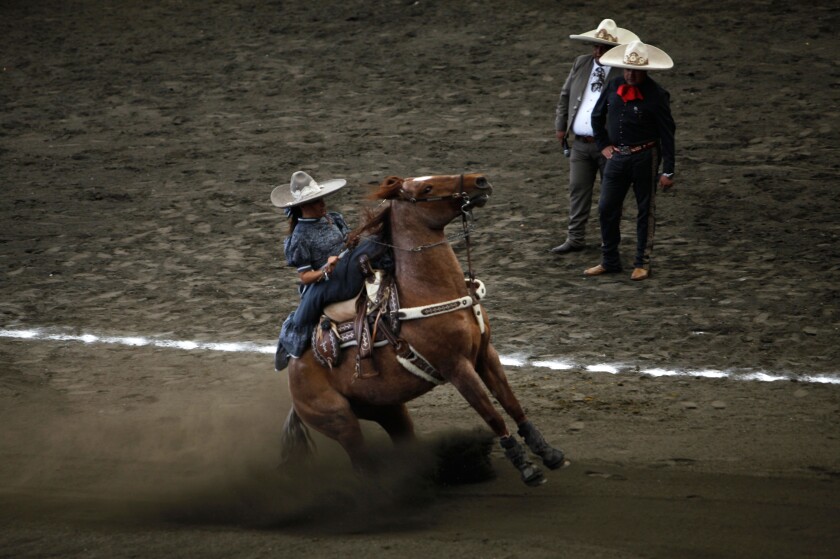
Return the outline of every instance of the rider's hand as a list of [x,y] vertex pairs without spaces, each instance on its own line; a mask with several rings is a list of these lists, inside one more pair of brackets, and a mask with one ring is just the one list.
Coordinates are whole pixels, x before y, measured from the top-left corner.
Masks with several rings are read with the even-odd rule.
[[339,256],[329,256],[327,262],[326,266],[328,273],[331,273],[335,268],[339,260]]

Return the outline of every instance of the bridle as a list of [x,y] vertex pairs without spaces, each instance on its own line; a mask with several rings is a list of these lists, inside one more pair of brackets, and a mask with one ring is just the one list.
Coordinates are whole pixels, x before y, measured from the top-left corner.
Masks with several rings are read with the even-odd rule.
[[[412,203],[444,201],[462,199],[464,203],[461,208],[462,213],[470,211],[469,205],[474,198],[464,191],[464,176],[462,173],[459,177],[459,185],[458,192],[445,196],[434,196],[419,198],[408,194],[404,189],[400,188],[399,192],[400,200]],[[479,193],[475,197],[479,197],[483,195]]]
[[[464,175],[460,173],[458,192],[445,196],[435,196],[420,198],[408,195],[401,187],[399,192],[400,196],[399,200],[406,201],[412,203],[445,201],[454,200],[463,200],[460,210],[462,219],[462,232],[458,236],[427,245],[423,245],[409,249],[401,249],[413,252],[417,252],[450,242],[450,240],[463,238],[465,241],[467,256],[467,273],[470,295],[475,299],[476,295],[475,290],[475,277],[472,269],[470,233],[473,228],[472,221],[472,209],[470,206],[473,198],[464,190]],[[475,197],[482,196],[480,194]]]
[[[467,253],[467,283],[469,296],[438,304],[402,310],[403,312],[414,311],[417,315],[409,318],[421,318],[429,315],[430,310],[439,309],[433,314],[440,314],[472,306],[482,337],[486,331],[481,309],[479,292],[485,293],[483,284],[476,280],[472,268],[470,233],[472,229],[472,198],[464,189],[464,177],[462,173],[459,177],[459,187],[457,192],[447,196],[433,196],[422,198],[410,196],[400,187],[399,197],[388,200],[391,204],[402,201],[412,203],[463,200],[460,209],[462,220],[462,233],[456,237],[448,237],[438,242],[409,248],[405,248],[382,242],[372,237],[366,237],[367,241],[397,250],[409,252],[418,252],[448,243],[455,238],[465,238]],[[394,336],[384,322],[381,329],[397,353],[397,359],[405,369],[438,385],[435,368],[403,340]],[[360,354],[357,354],[357,376],[359,372]],[[417,364],[425,364],[425,367]]]

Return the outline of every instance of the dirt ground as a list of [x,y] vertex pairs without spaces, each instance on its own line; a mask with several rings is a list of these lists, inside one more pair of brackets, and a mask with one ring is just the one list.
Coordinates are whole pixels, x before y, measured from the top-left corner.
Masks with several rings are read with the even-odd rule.
[[[304,471],[277,470],[279,433],[290,402],[284,373],[273,372],[270,354],[222,352],[0,337],[0,557],[421,557],[438,556],[614,558],[837,557],[840,544],[840,397],[838,158],[838,10],[831,2],[657,0],[620,6],[603,1],[220,1],[165,0],[157,2],[0,0],[0,329],[271,345],[283,317],[294,305],[293,274],[283,266],[281,247],[286,222],[269,201],[270,190],[300,168],[320,179],[346,177],[352,187],[329,204],[357,224],[368,188],[386,176],[484,172],[496,188],[488,205],[476,211],[474,267],[486,285],[496,347],[512,361],[508,377],[532,419],[573,461],[538,488],[526,488],[494,445],[495,479],[461,486],[431,483],[435,452],[425,445],[393,459],[394,471],[376,488],[354,477],[338,446],[319,438],[319,458]],[[652,279],[637,284],[627,274],[585,279],[581,270],[599,261],[597,219],[589,223],[589,249],[560,258],[547,251],[565,238],[568,167],[553,133],[554,105],[572,60],[587,50],[566,37],[594,28],[606,16],[670,53],[677,67],[654,77],[670,91],[677,128],[677,184],[660,197]],[[451,436],[479,437],[481,421],[449,385],[409,403],[420,436],[431,444]],[[627,203],[624,258],[633,244],[633,206]],[[370,425],[365,434],[387,454],[383,433]],[[670,377],[645,374],[658,368],[681,372]],[[562,371],[541,364],[567,362]],[[761,383],[762,374],[786,379]],[[618,373],[597,372],[606,363]]]

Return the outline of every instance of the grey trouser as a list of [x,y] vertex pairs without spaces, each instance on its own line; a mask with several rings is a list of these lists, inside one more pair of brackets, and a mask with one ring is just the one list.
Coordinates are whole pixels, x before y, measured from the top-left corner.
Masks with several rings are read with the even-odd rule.
[[602,178],[606,159],[600,152],[594,142],[586,143],[576,138],[573,143],[570,156],[569,187],[569,212],[568,241],[574,246],[582,246],[585,240],[586,226],[590,214],[594,184],[598,172]]

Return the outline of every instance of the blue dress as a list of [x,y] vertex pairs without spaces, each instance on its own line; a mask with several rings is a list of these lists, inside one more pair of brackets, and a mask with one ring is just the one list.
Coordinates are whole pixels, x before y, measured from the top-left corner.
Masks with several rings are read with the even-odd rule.
[[299,218],[297,225],[291,235],[284,240],[284,253],[288,265],[296,268],[297,273],[320,269],[326,264],[329,256],[338,255],[343,252],[349,229],[342,215],[336,212],[329,212],[325,218]]
[[381,245],[369,239],[361,241],[356,248],[350,251],[346,250],[345,245],[349,229],[342,215],[336,212],[329,212],[324,218],[300,218],[293,232],[284,242],[284,250],[287,263],[299,273],[322,268],[330,256],[341,255],[340,259],[328,280],[299,286],[301,300],[298,308],[287,317],[281,328],[275,360],[275,369],[279,370],[285,367],[287,356],[300,357],[310,343],[312,332],[327,304],[355,297],[361,291],[365,279],[358,264],[359,257],[366,254],[376,268],[392,268],[390,253]]

